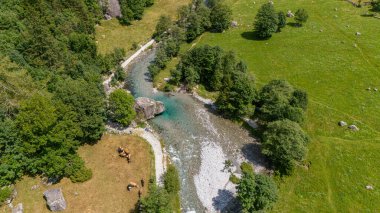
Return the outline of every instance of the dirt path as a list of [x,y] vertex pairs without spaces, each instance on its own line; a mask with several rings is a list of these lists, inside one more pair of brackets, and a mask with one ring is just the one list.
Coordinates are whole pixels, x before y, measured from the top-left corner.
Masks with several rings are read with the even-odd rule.
[[[131,56],[122,63],[121,66],[124,69],[126,69],[128,65],[142,53],[147,49],[154,44],[155,40],[153,39],[152,39],[144,45]],[[103,85],[106,93],[107,95],[111,93],[112,91],[112,87],[111,89],[110,83],[114,75],[114,73],[112,73],[108,78],[103,81]]]
[[147,129],[138,128],[133,131],[133,134],[135,134],[146,140],[151,146],[153,150],[155,158],[155,162],[156,180],[157,184],[161,186],[163,185],[163,176],[166,169],[165,167],[166,165],[166,156],[163,152],[159,138],[152,132]]
[[[164,173],[166,169],[166,154],[164,154],[159,138],[150,128],[120,128],[122,129],[112,127],[109,125],[107,125],[106,128],[108,132],[115,134],[134,134],[139,136],[147,141],[151,146],[153,150],[155,158],[155,163],[156,181],[158,185],[163,185],[162,178]],[[155,40],[153,39],[144,45],[130,57],[124,61],[121,65],[122,68],[126,69],[128,65],[142,53],[147,49],[154,44]],[[112,90],[110,83],[115,73],[112,73],[108,78],[103,81],[103,84],[106,94],[109,94]]]

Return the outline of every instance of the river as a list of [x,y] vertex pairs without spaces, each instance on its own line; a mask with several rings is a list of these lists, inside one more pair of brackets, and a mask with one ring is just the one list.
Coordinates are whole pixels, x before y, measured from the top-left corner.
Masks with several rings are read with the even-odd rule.
[[240,172],[238,168],[241,162],[245,161],[249,161],[255,164],[255,170],[263,169],[264,164],[260,155],[259,146],[255,140],[247,130],[234,123],[229,120],[222,118],[216,114],[206,106],[187,94],[176,93],[173,97],[161,92],[153,92],[153,86],[150,80],[147,67],[154,58],[155,54],[154,49],[141,57],[133,64],[129,68],[127,84],[135,97],[147,97],[162,101],[165,105],[166,111],[149,122],[165,141],[165,147],[168,152],[171,159],[178,169],[180,174],[181,182],[181,196],[182,212],[203,212],[206,210],[210,212],[218,212],[234,206],[236,202],[234,198],[235,186],[229,182],[230,173],[227,171],[223,171],[225,160],[230,159],[233,163],[232,171]]

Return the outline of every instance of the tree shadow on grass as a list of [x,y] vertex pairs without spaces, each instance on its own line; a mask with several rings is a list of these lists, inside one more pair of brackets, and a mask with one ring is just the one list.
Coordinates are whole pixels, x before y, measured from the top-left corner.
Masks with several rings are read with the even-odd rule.
[[249,40],[264,41],[270,39],[268,38],[261,38],[258,33],[257,31],[250,31],[248,32],[244,32],[240,35],[245,39]]
[[301,27],[301,25],[297,23],[293,22],[289,22],[291,23],[288,23],[285,25],[297,28]]
[[362,14],[359,16],[364,17],[373,17],[376,15],[372,13],[368,13],[370,14]]

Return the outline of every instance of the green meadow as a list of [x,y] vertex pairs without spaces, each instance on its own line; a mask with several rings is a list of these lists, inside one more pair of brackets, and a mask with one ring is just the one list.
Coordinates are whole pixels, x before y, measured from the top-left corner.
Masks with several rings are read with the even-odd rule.
[[[312,138],[306,161],[311,163],[310,168],[298,167],[294,174],[279,181],[280,191],[280,199],[272,210],[275,212],[380,212],[380,91],[376,92],[373,88],[380,88],[380,20],[366,15],[368,7],[356,8],[344,1],[332,0],[274,0],[275,9],[286,12],[290,10],[294,12],[299,8],[305,8],[309,14],[309,21],[302,27],[295,27],[293,18],[287,19],[288,24],[280,33],[276,33],[269,40],[257,40],[253,31],[253,22],[258,8],[268,0],[224,0],[233,8],[233,19],[238,22],[238,26],[223,33],[206,33],[191,44],[185,44],[182,48],[182,52],[197,45],[218,45],[224,49],[233,51],[247,63],[249,70],[255,78],[258,88],[272,79],[285,79],[295,86],[308,92],[309,104],[304,127]],[[341,120],[357,125],[361,131],[354,132],[337,124]],[[169,74],[168,69],[158,76],[158,83]],[[173,68],[177,62],[170,62],[168,68]],[[375,190],[367,190],[366,185],[372,185]],[[357,36],[358,31],[361,35]]]

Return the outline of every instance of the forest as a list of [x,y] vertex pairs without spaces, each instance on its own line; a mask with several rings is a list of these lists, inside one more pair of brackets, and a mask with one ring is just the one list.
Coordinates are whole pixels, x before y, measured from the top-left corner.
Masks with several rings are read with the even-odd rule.
[[0,114],[0,186],[8,185],[24,175],[41,175],[56,181],[64,177],[68,177],[74,182],[82,182],[92,177],[91,171],[85,167],[83,160],[76,153],[78,147],[86,143],[95,143],[102,135],[106,118],[106,110],[105,97],[101,83],[101,76],[111,71],[124,57],[124,50],[118,48],[111,54],[99,56],[94,38],[95,26],[103,16],[102,10],[96,0],[57,0],[53,1],[41,0],[36,1],[26,0],[4,0],[0,6],[0,84],[2,88],[0,96],[1,101]]

